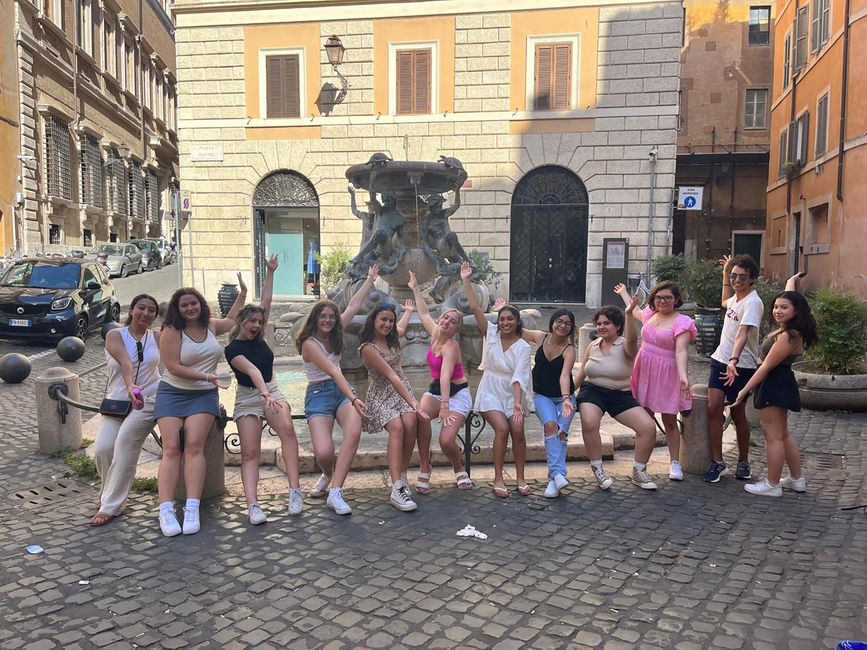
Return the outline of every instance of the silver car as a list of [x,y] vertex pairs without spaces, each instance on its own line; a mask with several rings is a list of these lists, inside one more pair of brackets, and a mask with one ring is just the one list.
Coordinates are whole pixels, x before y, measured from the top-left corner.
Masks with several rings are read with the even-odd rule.
[[133,244],[108,243],[99,245],[93,248],[87,256],[88,259],[95,259],[104,265],[110,277],[125,277],[131,273],[142,273],[144,269],[144,262],[140,250]]

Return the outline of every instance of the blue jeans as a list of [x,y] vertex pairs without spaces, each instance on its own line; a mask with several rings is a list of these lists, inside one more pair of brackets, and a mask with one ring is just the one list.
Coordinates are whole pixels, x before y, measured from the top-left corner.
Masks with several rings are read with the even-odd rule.
[[557,422],[559,431],[552,436],[546,436],[543,428],[543,438],[546,454],[549,480],[553,480],[556,475],[566,476],[566,460],[568,440],[560,438],[560,433],[565,434],[567,438],[570,425],[575,413],[575,401],[573,396],[569,398],[573,407],[573,411],[569,418],[563,419],[562,414],[563,397],[551,398],[540,395],[535,395],[534,400],[537,415],[543,426],[550,422]]

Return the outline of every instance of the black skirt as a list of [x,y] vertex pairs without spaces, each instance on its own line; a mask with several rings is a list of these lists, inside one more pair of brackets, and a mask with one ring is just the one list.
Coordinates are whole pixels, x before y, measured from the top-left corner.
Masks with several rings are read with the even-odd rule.
[[797,412],[801,410],[800,396],[796,380],[790,365],[781,364],[770,371],[764,380],[755,391],[753,399],[754,408],[759,409],[770,407],[777,407]]

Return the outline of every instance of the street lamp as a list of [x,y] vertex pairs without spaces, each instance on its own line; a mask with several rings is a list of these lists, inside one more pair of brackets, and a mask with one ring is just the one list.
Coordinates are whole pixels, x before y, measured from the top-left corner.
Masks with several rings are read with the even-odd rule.
[[341,81],[342,87],[339,93],[334,99],[332,103],[337,104],[341,103],[344,99],[351,85],[345,76],[339,71],[339,67],[343,62],[346,49],[343,45],[339,37],[332,35],[326,41],[324,46],[329,64],[331,64],[334,72]]

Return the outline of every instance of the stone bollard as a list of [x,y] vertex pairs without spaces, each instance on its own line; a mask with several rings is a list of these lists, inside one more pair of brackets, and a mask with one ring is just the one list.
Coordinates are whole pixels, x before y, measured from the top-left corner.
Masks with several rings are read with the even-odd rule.
[[584,358],[588,346],[591,340],[589,335],[597,329],[593,323],[585,323],[578,328],[578,352],[576,358],[576,364],[580,365]]
[[[225,495],[225,467],[224,428],[220,426],[219,420],[214,423],[210,430],[204,446],[204,455],[206,467],[206,472],[202,495],[202,500],[211,499]],[[183,502],[186,498],[186,491],[184,481],[184,463],[182,458],[178,483],[175,492],[175,499]]]
[[81,411],[73,407],[68,407],[68,411],[62,421],[60,409],[61,402],[52,398],[49,392],[52,386],[63,386],[68,397],[75,401],[80,401],[80,377],[65,367],[51,367],[35,380],[37,421],[38,425],[39,453],[51,454],[63,448],[77,449],[81,448]]
[[692,409],[690,415],[683,418],[683,429],[680,452],[680,461],[684,472],[696,475],[703,475],[711,459],[711,452],[708,431],[707,406],[707,385],[695,384],[691,388],[692,402]]

